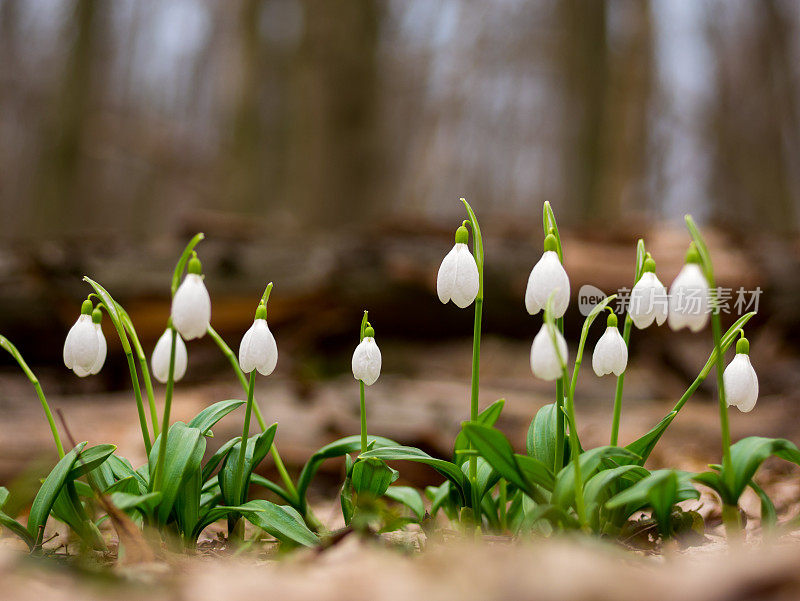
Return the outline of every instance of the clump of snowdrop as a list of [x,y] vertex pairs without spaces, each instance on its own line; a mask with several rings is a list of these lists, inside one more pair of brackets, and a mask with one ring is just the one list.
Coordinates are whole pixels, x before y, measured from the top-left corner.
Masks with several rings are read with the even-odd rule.
[[264,376],[270,375],[275,369],[278,358],[278,351],[275,339],[267,324],[267,311],[265,303],[260,303],[256,312],[254,322],[244,335],[241,341],[239,351],[239,361],[240,367],[244,373],[251,373],[254,369]]
[[568,350],[566,341],[560,331],[550,323],[545,322],[533,340],[530,357],[531,370],[536,377],[548,381],[556,380],[563,375],[563,371],[568,359]]
[[607,328],[596,345],[592,358],[592,367],[597,376],[601,376],[613,373],[616,377],[620,375],[626,370],[628,356],[628,349],[623,338],[618,329],[618,320],[614,313],[610,312],[607,321]]
[[203,281],[202,266],[195,253],[188,263],[187,269],[188,273],[177,290],[172,300],[171,316],[174,326],[184,339],[190,340],[204,336],[209,326],[211,314],[211,303],[209,294]]
[[87,299],[82,304],[80,316],[68,332],[63,349],[63,359],[66,366],[71,369],[81,378],[98,372],[104,363],[106,354],[106,343],[98,323],[93,322],[93,303]]
[[456,230],[454,247],[444,258],[439,269],[437,277],[437,293],[442,304],[451,301],[460,308],[466,308],[474,302],[479,291],[480,278],[477,263],[467,245],[469,233],[466,227],[462,225]]
[[669,312],[668,323],[671,329],[678,330],[687,327],[693,332],[698,332],[707,324],[709,317],[709,285],[701,267],[701,259],[693,243],[687,253],[685,264],[670,287],[669,296]]
[[374,329],[368,325],[365,329],[363,338],[354,351],[351,364],[354,378],[363,382],[365,385],[370,386],[376,382],[380,374],[382,362],[381,352],[374,338]]
[[757,375],[750,361],[749,354],[749,342],[741,331],[741,336],[736,345],[736,354],[734,358],[724,371],[723,376],[726,398],[728,406],[736,406],[741,412],[749,412],[754,408],[759,394],[759,387]]
[[152,355],[151,364],[154,377],[161,383],[167,383],[169,374],[169,366],[172,342],[172,336],[178,336],[175,340],[175,353],[173,373],[173,381],[176,382],[181,380],[185,374],[187,368],[188,358],[186,346],[180,335],[172,328],[168,327],[161,336],[157,342]]
[[544,251],[541,258],[532,269],[528,281],[525,296],[525,307],[530,315],[534,315],[543,310],[548,300],[552,294],[553,302],[552,309],[554,318],[560,318],[565,314],[570,298],[570,284],[568,276],[559,258],[557,251],[557,238],[551,233],[546,236],[544,242]]
[[654,321],[660,326],[667,320],[668,312],[667,290],[655,274],[656,266],[655,262],[648,254],[643,266],[643,273],[631,291],[629,302],[628,314],[636,327],[642,329],[649,327]]

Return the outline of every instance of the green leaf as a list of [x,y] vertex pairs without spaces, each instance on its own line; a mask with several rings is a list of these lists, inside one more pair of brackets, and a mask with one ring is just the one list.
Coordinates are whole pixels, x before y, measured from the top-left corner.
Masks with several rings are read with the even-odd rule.
[[[182,422],[174,422],[169,429],[164,467],[162,497],[159,503],[156,516],[159,523],[166,524],[182,487],[191,478],[195,471],[200,470],[202,460],[206,446],[206,441],[201,429],[190,427]],[[160,435],[153,444],[149,460],[149,464],[153,470],[158,463],[158,458],[160,447]],[[152,473],[149,481],[154,481]]]
[[245,485],[242,489],[237,479],[238,462],[241,446],[241,441],[237,441],[228,453],[218,475],[218,480],[223,498],[228,505],[238,505],[244,503],[246,500],[252,473],[265,456],[273,442],[278,424],[272,424],[268,429],[254,437],[248,438],[245,451],[244,481]]
[[203,481],[206,482],[211,476],[218,465],[223,461],[230,451],[241,439],[241,437],[236,437],[229,440],[218,449],[206,463],[203,469]]
[[625,447],[627,449],[640,457],[636,462],[639,465],[643,465],[660,439],[663,434],[676,416],[678,412],[673,410],[659,422],[656,426],[643,436]]
[[[299,509],[303,512],[307,504],[306,495],[308,487],[322,462],[331,458],[341,457],[348,453],[358,452],[360,448],[360,435],[354,435],[337,440],[319,449],[308,459],[299,476],[297,486]],[[391,446],[397,446],[397,442],[382,437],[368,436],[368,442],[376,447]]]
[[537,459],[546,465],[551,466],[555,465],[556,449],[556,434],[557,414],[558,410],[555,403],[551,403],[540,408],[530,425],[527,437],[527,451],[528,455]]
[[67,479],[51,509],[51,515],[60,521],[68,525],[81,539],[86,544],[97,549],[105,549],[106,547],[104,539],[93,521],[89,518],[83,505],[80,500],[76,490],[75,481]]
[[637,243],[634,284],[641,278],[643,272],[644,262],[646,259],[646,251],[644,241],[643,239],[639,239]]
[[251,473],[251,485],[261,486],[269,490],[282,498],[290,504],[296,504],[296,501],[291,494],[278,484],[256,473]]
[[[493,426],[499,418],[505,403],[505,399],[500,399],[479,413],[476,423],[486,426]],[[469,449],[469,442],[462,430],[457,434],[454,445],[454,457],[453,462],[459,465],[467,461],[468,457],[460,452]]]
[[75,463],[68,476],[68,480],[74,480],[92,471],[106,461],[109,456],[113,454],[117,447],[111,444],[102,444],[87,448],[77,456]]
[[388,461],[397,460],[406,460],[425,464],[435,469],[455,484],[462,494],[464,500],[469,497],[465,496],[469,485],[466,478],[458,466],[450,462],[432,457],[423,451],[414,447],[400,446],[394,447],[382,447],[368,451],[358,456],[362,459],[366,459],[372,457]]
[[723,467],[722,479],[731,487],[732,498],[737,502],[732,504],[738,504],[738,500],[762,463],[771,455],[775,455],[793,463],[800,465],[800,450],[789,440],[777,438],[754,437],[744,438],[730,447],[731,457],[731,472],[725,473],[727,467]]
[[554,234],[558,243],[558,251],[559,261],[563,263],[563,254],[560,236],[556,220],[554,213],[550,205],[549,201],[545,201],[543,205],[543,233],[545,237],[549,234],[551,229],[554,230]]
[[758,496],[761,502],[761,511],[762,529],[773,529],[777,523],[777,513],[774,505],[767,494],[755,481],[751,480],[749,485]]
[[146,478],[139,472],[135,470],[127,459],[113,455],[109,456],[104,465],[109,466],[116,480],[121,480],[125,478],[131,477],[135,478],[139,488],[139,492],[143,494],[147,492],[148,482]]
[[116,481],[102,491],[104,494],[109,495],[118,492],[134,495],[141,494],[140,491],[139,483],[134,476],[129,476],[127,477]]
[[286,507],[277,505],[265,500],[253,500],[239,506],[220,506],[214,515],[220,515],[215,519],[220,519],[229,513],[235,513],[240,514],[254,525],[260,528],[284,543],[297,544],[312,547],[319,545],[319,538],[302,522],[297,513]]
[[584,498],[587,505],[588,506],[594,503],[599,505],[609,494],[609,489],[613,489],[612,485],[620,485],[623,477],[625,477],[628,483],[639,481],[643,478],[648,476],[650,472],[641,466],[635,465],[623,465],[621,466],[600,471],[586,481],[584,489]]
[[74,466],[78,455],[88,443],[82,442],[64,456],[56,465],[44,481],[33,501],[28,520],[28,532],[38,545],[40,543],[44,528],[53,506],[64,485],[68,479],[70,473]]
[[131,494],[123,492],[115,492],[109,496],[111,501],[118,509],[128,512],[135,509],[140,511],[145,514],[150,514],[159,502],[161,497],[161,493],[157,492],[148,493],[143,495]]
[[391,483],[397,480],[399,476],[399,472],[391,468],[383,461],[379,459],[371,458],[363,459],[359,458],[352,467],[351,481],[353,490],[357,493],[366,493],[371,495],[376,498],[382,496],[386,491]]
[[194,427],[200,429],[204,435],[207,435],[212,427],[221,419],[239,407],[245,404],[244,400],[226,400],[217,402],[206,408],[196,415],[188,424],[189,427]]
[[412,487],[406,486],[390,486],[383,495],[408,507],[413,512],[418,522],[424,518],[425,512],[424,504],[421,496],[417,490]]
[[[598,470],[603,459],[612,458],[637,458],[635,454],[624,448],[612,446],[604,446],[588,450],[579,456],[579,462],[581,473],[581,479],[585,482]],[[571,462],[556,475],[552,498],[552,503],[565,509],[575,500],[575,471],[574,466]]]
[[[2,511],[0,511],[0,526],[4,527],[10,530],[24,541],[28,545],[29,549],[32,549],[34,545],[34,539],[25,527],[16,520]],[[0,509],[2,509],[7,501],[9,496],[8,488],[0,487]]]

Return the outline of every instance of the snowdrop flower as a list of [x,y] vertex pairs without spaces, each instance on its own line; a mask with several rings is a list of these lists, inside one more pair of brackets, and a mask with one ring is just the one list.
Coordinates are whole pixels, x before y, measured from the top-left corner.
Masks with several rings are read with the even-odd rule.
[[194,254],[188,265],[188,273],[174,295],[172,302],[171,315],[173,324],[182,337],[188,340],[204,336],[208,328],[211,314],[211,301],[203,280],[201,263]]
[[87,371],[77,366],[74,367],[74,372],[80,377],[85,377],[89,375],[96,375],[103,367],[107,354],[107,344],[101,326],[102,314],[99,308],[92,311],[92,320],[98,343],[98,352],[94,363],[90,370]]
[[477,264],[467,245],[468,237],[468,229],[463,225],[456,230],[454,247],[444,258],[439,269],[437,279],[437,293],[441,302],[446,304],[450,300],[460,308],[465,308],[472,304],[479,291],[479,273]]
[[278,358],[278,351],[275,339],[267,324],[267,310],[265,304],[259,304],[255,317],[254,322],[244,335],[241,341],[239,351],[239,365],[244,373],[251,373],[254,369],[264,376],[270,375],[275,369]]
[[559,318],[563,316],[568,306],[570,298],[570,282],[557,253],[557,242],[554,234],[548,234],[544,242],[544,251],[540,259],[531,271],[528,281],[525,296],[525,306],[529,314],[534,315],[545,308],[548,299],[553,293],[553,318]]
[[352,359],[352,371],[355,379],[364,382],[365,385],[369,386],[375,383],[379,377],[382,363],[381,352],[374,339],[374,330],[370,325],[364,329],[364,337],[355,349]]
[[161,383],[166,383],[169,375],[169,368],[172,340],[172,335],[177,335],[175,342],[175,355],[173,373],[173,381],[176,382],[182,379],[186,372],[188,359],[186,346],[180,335],[175,333],[174,329],[168,327],[157,342],[152,355],[151,362],[154,377]]
[[[531,369],[535,377],[550,381],[557,379],[563,375],[563,365],[567,363],[568,355],[567,343],[559,330],[545,322],[533,340],[530,358]],[[553,335],[558,349],[558,353],[553,342]]]
[[709,286],[700,265],[700,258],[693,243],[687,254],[686,263],[671,285],[669,293],[669,312],[668,323],[671,329],[677,330],[687,326],[693,333],[701,330],[709,320]]
[[751,364],[749,356],[749,341],[742,336],[736,346],[736,353],[735,357],[723,372],[724,387],[728,406],[736,406],[741,412],[750,412],[754,407],[758,398],[759,388],[757,375]]
[[607,319],[607,329],[598,341],[592,356],[592,367],[597,376],[601,376],[612,373],[617,376],[621,375],[626,369],[628,357],[628,349],[623,338],[619,332],[617,325],[617,317],[611,312]]
[[68,333],[63,350],[63,358],[65,365],[79,376],[83,377],[91,373],[98,360],[100,352],[100,344],[98,338],[98,334],[92,319],[93,303],[88,299],[83,302],[81,309],[81,314]]
[[651,325],[654,321],[660,326],[667,320],[668,311],[667,288],[660,282],[655,273],[656,265],[654,260],[648,254],[647,258],[644,263],[642,275],[631,290],[628,313],[636,328],[643,329]]

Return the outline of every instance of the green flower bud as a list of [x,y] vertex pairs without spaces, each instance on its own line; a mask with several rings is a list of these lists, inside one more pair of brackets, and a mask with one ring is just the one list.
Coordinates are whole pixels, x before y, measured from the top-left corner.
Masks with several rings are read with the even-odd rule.
[[467,228],[463,225],[462,225],[457,228],[455,235],[455,243],[462,243],[467,244],[469,237],[469,232]]
[[610,312],[607,318],[607,327],[612,327],[616,328],[618,324],[618,319],[616,315],[612,312]]
[[98,324],[102,323],[102,314],[101,310],[98,308],[93,310],[92,315],[92,319],[93,323]]
[[737,341],[736,348],[736,354],[749,354],[749,342],[746,338],[742,337]]
[[261,319],[266,320],[267,318],[267,310],[266,306],[262,303],[258,307],[255,314],[255,319]]
[[656,264],[654,260],[650,257],[648,252],[648,255],[643,265],[643,273],[655,273],[656,269]]
[[94,307],[92,301],[88,299],[83,301],[81,308],[81,314],[87,315],[91,315],[93,311]]
[[365,328],[364,333],[364,337],[374,338],[375,334],[374,329],[370,326],[369,326]]
[[551,233],[546,236],[544,240],[544,251],[557,251],[558,246],[557,241],[555,236]]
[[691,242],[686,254],[685,262],[688,263],[701,264],[701,258],[695,246],[694,242]]
[[192,257],[189,261],[187,267],[188,273],[193,274],[202,275],[202,266],[200,261],[197,257],[197,253],[193,253]]

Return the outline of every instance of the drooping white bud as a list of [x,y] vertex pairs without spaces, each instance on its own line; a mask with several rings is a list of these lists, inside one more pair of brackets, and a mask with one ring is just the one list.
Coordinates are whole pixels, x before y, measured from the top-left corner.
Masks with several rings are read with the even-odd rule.
[[644,272],[631,291],[628,310],[628,314],[636,327],[642,329],[650,326],[654,321],[660,326],[666,321],[668,313],[668,303],[667,290],[655,274],[655,263],[649,256],[645,263]]
[[381,352],[374,339],[374,330],[369,326],[365,331],[365,335],[354,351],[351,364],[353,374],[355,379],[362,381],[368,386],[372,385],[379,378],[382,362]]
[[[151,365],[154,377],[161,383],[166,383],[168,379],[172,339],[172,329],[167,328],[157,342],[152,355],[151,361]],[[187,368],[188,358],[186,346],[180,335],[177,335],[175,342],[175,355],[173,373],[173,381],[176,382],[182,379],[185,374]]]
[[251,373],[254,369],[266,377],[273,372],[276,366],[278,358],[278,351],[275,339],[267,324],[266,317],[266,309],[264,305],[260,305],[256,314],[256,318],[251,326],[244,335],[240,344],[239,353],[239,361],[240,367],[244,373]]
[[669,312],[668,323],[671,329],[676,330],[687,327],[694,332],[701,330],[707,324],[709,317],[709,286],[699,264],[694,263],[686,263],[671,285],[669,293]]
[[[531,370],[536,377],[550,381],[557,379],[563,374],[563,367],[568,359],[568,350],[566,341],[558,329],[550,326],[545,322],[533,340],[530,358]],[[553,334],[555,338],[555,347],[553,341]]]
[[92,302],[88,300],[83,303],[81,314],[68,333],[63,350],[63,359],[67,368],[75,370],[77,375],[88,375],[96,363],[100,349],[98,339],[98,335],[92,320]]
[[554,235],[550,234],[545,239],[545,250],[540,259],[533,268],[528,279],[525,296],[525,306],[529,314],[533,315],[545,309],[546,304],[552,293],[553,297],[552,309],[554,318],[560,318],[565,314],[570,298],[570,284],[569,279],[556,251],[557,243]]
[[759,394],[759,387],[757,375],[750,361],[749,354],[749,342],[743,336],[737,343],[735,357],[723,372],[723,377],[727,406],[736,406],[741,412],[749,412],[754,408]]
[[211,313],[211,304],[210,297],[203,281],[200,261],[194,256],[189,262],[188,273],[177,290],[172,300],[171,317],[174,326],[185,340],[190,340],[204,336],[209,326]]
[[621,375],[625,370],[627,366],[628,354],[628,350],[624,340],[617,327],[615,315],[610,317],[614,317],[613,325],[609,324],[595,347],[592,358],[592,367],[597,376],[601,376],[612,373],[617,376]]
[[98,342],[98,350],[95,362],[90,370],[86,371],[81,368],[76,366],[74,369],[75,373],[80,377],[85,377],[89,375],[96,375],[103,367],[107,354],[107,344],[100,323],[96,322],[92,324],[95,330]]
[[441,302],[446,304],[450,300],[460,308],[466,308],[474,301],[479,291],[479,272],[477,264],[466,243],[468,239],[468,230],[462,225],[457,229],[455,245],[444,258],[439,269],[437,277],[437,293]]

